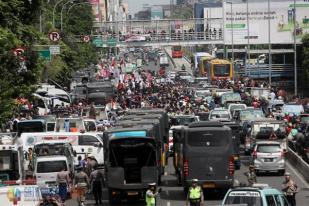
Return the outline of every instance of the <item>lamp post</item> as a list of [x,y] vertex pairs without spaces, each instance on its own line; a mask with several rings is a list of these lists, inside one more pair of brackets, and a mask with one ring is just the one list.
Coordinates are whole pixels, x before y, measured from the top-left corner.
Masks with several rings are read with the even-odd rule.
[[72,1],[69,1],[63,4],[63,5],[61,9],[61,23],[60,28],[61,26],[61,32],[63,29],[63,11],[67,4],[72,3],[74,3],[74,0],[70,0]]
[[269,86],[271,86],[272,80],[272,61],[271,46],[271,41],[270,26],[270,0],[268,0],[268,43],[269,61],[268,65],[269,63]]
[[[246,53],[247,51],[247,55],[246,59],[247,58],[245,61],[245,67],[247,71],[247,60],[248,58],[248,64],[250,61],[250,29],[249,25],[250,27],[249,22],[249,0],[246,0],[246,10],[247,26],[247,48]],[[249,71],[249,75],[250,77],[250,73]]]
[[53,9],[53,28],[55,28],[55,14],[56,8],[60,3],[64,1],[65,0],[60,0],[56,2]]
[[296,0],[294,0],[294,13],[293,17],[294,17],[293,21],[294,27],[294,95],[297,95],[298,91],[297,93],[297,53],[296,49],[297,51],[296,40]]
[[225,3],[230,4],[230,8],[231,12],[230,14],[231,18],[231,39],[232,43],[231,41],[232,47],[232,63],[234,66],[234,37],[233,33],[234,33],[233,29],[234,31],[233,26],[233,3],[231,2],[227,2]]

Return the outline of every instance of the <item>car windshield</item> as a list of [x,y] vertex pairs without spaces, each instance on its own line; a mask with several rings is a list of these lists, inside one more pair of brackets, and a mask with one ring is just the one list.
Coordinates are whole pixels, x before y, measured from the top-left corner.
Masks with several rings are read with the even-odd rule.
[[246,204],[249,206],[263,206],[262,199],[259,192],[255,191],[231,191],[224,202],[224,204]]
[[304,110],[302,105],[284,105],[283,108],[283,112],[286,113],[300,114],[300,113],[304,112]]
[[207,91],[196,91],[196,96],[199,97],[205,97],[211,94]]
[[231,105],[230,107],[230,111],[234,111],[236,109],[245,109],[246,107],[247,106],[240,104],[236,104],[238,105]]
[[173,125],[185,125],[191,123],[195,121],[195,118],[193,117],[176,117],[173,122]]
[[249,121],[257,119],[255,118],[259,118],[264,117],[264,115],[262,111],[260,110],[247,110],[245,111],[241,111],[240,116],[240,120],[245,121]]
[[201,131],[192,131],[188,133],[188,137],[187,139],[188,143],[190,146],[199,147],[223,147],[229,145],[229,136],[225,134],[227,133],[224,131],[209,131],[205,132]]
[[222,110],[224,111],[213,111],[211,114],[210,119],[225,118],[230,118],[229,113],[227,110]]
[[59,172],[64,168],[66,172],[67,170],[67,168],[66,161],[62,160],[58,161],[46,161],[38,162],[37,165],[37,173],[50,173]]
[[301,123],[304,123],[309,122],[309,116],[301,116]]
[[281,152],[281,149],[279,144],[260,144],[262,145],[258,145],[257,148],[257,152],[264,153],[272,153]]

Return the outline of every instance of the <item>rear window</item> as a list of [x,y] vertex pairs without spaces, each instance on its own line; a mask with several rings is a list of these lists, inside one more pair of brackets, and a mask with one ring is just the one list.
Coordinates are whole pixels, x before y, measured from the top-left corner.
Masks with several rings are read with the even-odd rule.
[[225,146],[229,144],[229,135],[224,131],[206,131],[208,132],[203,131],[199,131],[193,132],[192,131],[188,133],[188,140],[187,138],[188,143],[190,146],[199,147],[220,147]]
[[225,205],[228,204],[246,204],[252,206],[262,206],[262,199],[260,193],[256,191],[233,191],[229,193],[224,203]]
[[257,152],[264,153],[270,153],[281,152],[281,148],[280,145],[276,144],[267,144],[263,145],[258,145],[257,148]]
[[37,173],[49,173],[60,172],[64,167],[66,172],[67,170],[67,166],[66,161],[62,160],[63,161],[46,161],[38,162],[37,165]]

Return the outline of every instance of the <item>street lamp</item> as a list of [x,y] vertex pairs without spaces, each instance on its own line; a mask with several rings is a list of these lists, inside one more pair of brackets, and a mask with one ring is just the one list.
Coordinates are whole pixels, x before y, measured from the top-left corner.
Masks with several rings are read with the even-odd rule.
[[74,3],[74,0],[70,0],[72,1],[69,1],[63,4],[62,8],[61,9],[61,32],[63,29],[63,11],[67,4],[72,3]]
[[55,28],[55,14],[56,8],[60,3],[64,1],[65,0],[60,0],[56,2],[53,9],[53,28]]
[[294,25],[294,95],[297,95],[298,91],[297,93],[297,53],[296,48],[297,50],[296,41],[296,0],[294,0],[294,17],[293,21]]
[[271,41],[270,26],[270,0],[268,0],[268,43],[269,61],[268,66],[269,64],[269,86],[271,86],[272,80],[272,61],[271,46]]
[[234,32],[233,29],[234,31],[233,26],[233,3],[231,2],[227,2],[225,3],[230,4],[230,8],[231,12],[230,14],[231,18],[231,36],[232,40],[231,38],[232,42],[231,42],[232,44],[232,62],[234,65],[234,39],[233,35],[234,37],[233,32]]

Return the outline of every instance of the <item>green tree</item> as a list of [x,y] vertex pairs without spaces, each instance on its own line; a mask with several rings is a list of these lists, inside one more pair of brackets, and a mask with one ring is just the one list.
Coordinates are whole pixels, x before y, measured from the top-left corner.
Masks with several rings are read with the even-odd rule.
[[[37,22],[38,12],[41,5],[39,0],[25,1],[27,0],[12,0],[8,1],[0,1],[0,72],[2,77],[0,80],[0,123],[2,123],[9,118],[12,117],[15,108],[14,99],[20,96],[29,97],[34,89],[34,85],[38,82],[40,76],[41,64],[35,52],[33,52],[33,44],[39,39],[39,35],[33,25]],[[16,57],[13,51],[18,47],[23,47],[25,50],[21,61],[21,57]]]

